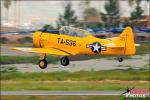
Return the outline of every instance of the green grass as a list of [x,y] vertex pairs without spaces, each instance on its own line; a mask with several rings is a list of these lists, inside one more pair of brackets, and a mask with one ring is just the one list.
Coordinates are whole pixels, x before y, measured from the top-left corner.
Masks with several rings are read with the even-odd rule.
[[[13,64],[26,63],[38,63],[39,59],[39,57],[37,56],[1,56],[0,63],[1,64]],[[47,60],[53,62],[51,63],[56,63],[58,60],[58,58],[50,56],[49,57],[48,55]]]
[[142,55],[143,54],[149,54],[150,52],[150,46],[149,42],[141,42],[137,44],[140,44],[140,46],[136,47],[137,51],[136,50],[136,54]]
[[123,98],[125,97],[121,96],[1,96],[1,100],[125,100]]
[[5,81],[1,83],[1,90],[8,91],[13,91],[17,90],[18,91],[29,90],[33,90],[50,91],[91,91],[108,90],[124,90],[128,87],[133,88],[131,87],[139,88],[143,88],[147,89],[149,88],[149,84],[148,82],[146,83],[142,83],[134,82],[130,83],[124,82],[126,83],[110,82],[79,82],[81,81],[75,82],[49,82],[45,81],[39,82],[40,81],[23,82],[18,82],[20,81],[14,82],[9,82]]
[[131,98],[125,99],[125,96],[119,95],[121,96],[1,96],[1,100],[149,100],[150,98],[150,97],[142,98],[136,99],[138,98],[135,99]]
[[0,72],[17,72],[18,71],[16,67],[13,67],[3,66],[0,68]]
[[149,74],[149,70],[143,69],[135,70],[131,68],[127,69],[129,70],[110,70],[94,71],[86,71],[72,72],[74,73],[68,72],[57,72],[45,73],[39,72],[41,73],[28,73],[14,72],[8,73],[10,72],[2,72],[1,75],[1,80],[20,80],[27,81],[31,80],[34,81],[47,81],[45,80],[52,81],[61,81],[68,80],[79,81],[84,80],[88,81],[99,80],[106,80],[104,79],[113,80],[148,80],[150,79]]

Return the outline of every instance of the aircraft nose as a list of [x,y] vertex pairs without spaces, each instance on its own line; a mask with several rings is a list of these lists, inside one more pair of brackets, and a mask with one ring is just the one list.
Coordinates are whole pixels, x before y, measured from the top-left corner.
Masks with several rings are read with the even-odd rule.
[[33,37],[33,41],[34,47],[40,47],[40,41],[39,43],[41,32],[35,32]]

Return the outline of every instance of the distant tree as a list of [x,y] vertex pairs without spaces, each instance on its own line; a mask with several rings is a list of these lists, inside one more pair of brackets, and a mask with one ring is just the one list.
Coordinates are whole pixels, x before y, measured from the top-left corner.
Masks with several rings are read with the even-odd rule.
[[92,7],[90,7],[90,4],[91,0],[83,0],[79,2],[79,6],[82,14],[84,18],[89,17],[94,17],[99,15],[98,12],[98,10],[96,8]]
[[[135,3],[139,1],[142,1],[142,0],[128,0],[128,3],[130,6],[133,6]],[[150,1],[150,0],[145,0],[145,1]],[[144,1],[144,0],[143,0]]]
[[83,13],[83,14],[85,18],[88,17],[95,17],[99,16],[98,10],[96,8],[90,7],[91,8],[86,8]]
[[0,43],[8,43],[10,41],[5,37],[0,37]]
[[142,18],[142,15],[144,11],[141,7],[140,5],[141,1],[142,0],[136,0],[136,6],[134,11],[132,12],[131,13],[131,20],[138,20]]
[[16,26],[16,19],[17,21],[16,16],[17,18],[16,14],[17,10],[16,8],[17,4],[17,0],[14,0],[14,22]]
[[49,30],[47,29],[51,30],[55,30],[55,29],[52,25],[48,24],[46,24],[43,26],[43,30]]
[[7,11],[5,16],[7,21],[8,21],[9,17],[9,8],[11,4],[11,1],[13,0],[4,0],[3,3],[3,4],[6,9],[6,11]]
[[63,26],[68,26],[77,24],[77,16],[75,16],[75,14],[74,10],[72,10],[71,6],[72,8],[71,3],[67,3],[66,7],[65,5],[65,10],[62,16],[62,14],[59,14],[59,18],[57,22],[57,25],[58,27]]
[[80,10],[83,10],[90,7],[90,4],[91,0],[81,0],[79,3]]
[[30,37],[23,37],[18,39],[17,38],[17,42],[22,43],[20,44],[27,43],[33,43],[33,39]]
[[[83,19],[85,19],[89,17],[98,17],[99,15],[99,13],[97,9],[93,7],[90,7],[90,4],[91,0],[83,0],[79,2],[79,6],[81,11],[81,13],[83,17]],[[95,23],[91,23],[83,22],[83,27],[82,25],[83,28],[90,27],[99,27],[100,23],[98,22]]]
[[120,16],[120,13],[118,0],[108,0],[105,4],[104,9],[105,7],[106,13],[100,12],[100,14],[101,16],[105,27],[114,27],[118,25],[117,20]]
[[133,27],[136,26],[141,26],[142,27],[143,26],[141,22],[138,21],[143,18],[142,13],[143,15],[144,10],[142,9],[140,5],[141,1],[142,0],[136,0],[136,6],[134,11],[130,13],[132,14],[131,15],[130,20]]
[[128,0],[128,4],[131,6],[136,2],[134,1],[138,1],[136,0]]

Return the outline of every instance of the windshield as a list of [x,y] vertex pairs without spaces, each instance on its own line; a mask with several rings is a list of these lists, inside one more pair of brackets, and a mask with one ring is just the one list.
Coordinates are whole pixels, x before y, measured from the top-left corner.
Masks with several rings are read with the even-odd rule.
[[81,29],[69,27],[70,26],[65,26],[63,27],[59,30],[61,35],[62,34],[78,37],[85,37],[92,34],[89,33],[89,32]]

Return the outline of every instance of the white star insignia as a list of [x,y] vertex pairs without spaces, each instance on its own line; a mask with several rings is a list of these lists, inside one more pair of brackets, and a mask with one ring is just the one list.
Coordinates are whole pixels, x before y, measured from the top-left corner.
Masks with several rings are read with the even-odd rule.
[[97,42],[94,46],[93,44],[93,51],[95,51],[99,52],[100,45],[99,47]]

